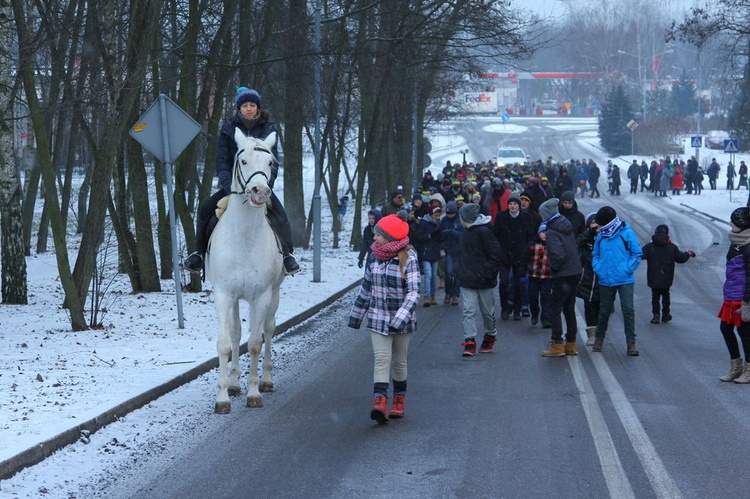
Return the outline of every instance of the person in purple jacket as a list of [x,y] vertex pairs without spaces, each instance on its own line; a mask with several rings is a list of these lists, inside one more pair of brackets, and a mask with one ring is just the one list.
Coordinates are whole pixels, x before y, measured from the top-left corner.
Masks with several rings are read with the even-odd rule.
[[[750,272],[750,208],[746,207],[736,208],[731,215],[731,230],[728,235],[730,242],[730,246],[727,254],[726,279],[723,288],[724,301],[718,315],[720,319],[720,329],[730,355],[730,368],[728,374],[720,378],[720,381],[746,384],[750,383],[750,366],[747,362],[750,357],[750,280],[748,276]],[[741,340],[744,356],[744,362],[739,349],[739,343],[735,334],[735,327]]]

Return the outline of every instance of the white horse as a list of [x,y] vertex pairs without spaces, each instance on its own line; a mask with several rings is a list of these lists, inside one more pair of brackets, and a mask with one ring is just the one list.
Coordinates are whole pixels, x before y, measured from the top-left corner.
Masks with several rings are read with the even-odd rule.
[[[205,263],[206,273],[212,285],[219,326],[217,345],[220,372],[219,391],[215,404],[215,413],[229,413],[231,408],[230,395],[238,395],[240,391],[239,353],[241,334],[241,325],[239,313],[239,299],[249,302],[249,317],[250,335],[247,347],[251,357],[246,403],[248,407],[263,407],[260,392],[268,392],[273,390],[271,347],[276,324],[275,315],[279,302],[279,288],[284,278],[282,254],[279,250],[276,237],[266,218],[267,203],[270,203],[271,190],[268,184],[275,158],[271,150],[276,140],[276,132],[263,140],[247,137],[237,129],[234,136],[239,149],[234,161],[232,190],[227,207],[212,235]],[[262,380],[258,380],[258,363],[261,346],[265,342]],[[231,370],[227,369],[231,353]]]

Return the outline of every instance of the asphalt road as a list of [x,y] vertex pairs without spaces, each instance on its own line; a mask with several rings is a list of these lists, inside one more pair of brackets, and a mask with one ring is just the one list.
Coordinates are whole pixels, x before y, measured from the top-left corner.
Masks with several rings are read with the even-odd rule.
[[[662,217],[633,210],[625,194],[615,199],[604,194],[600,200],[580,200],[584,213],[610,202],[631,223],[644,245],[656,224],[668,222],[674,239],[684,248],[693,247],[700,256],[677,269],[672,295],[674,321],[668,324],[650,325],[650,292],[645,284],[645,263],[638,271],[636,289],[636,328],[641,357],[627,357],[619,307],[614,311],[603,353],[593,353],[579,340],[579,356],[547,359],[540,356],[549,339],[549,332],[524,321],[498,321],[499,339],[493,352],[463,359],[460,307],[442,305],[418,310],[419,327],[410,345],[406,418],[380,426],[370,420],[372,355],[368,333],[345,328],[351,294],[306,324],[307,330],[325,332],[273,393],[264,397],[264,408],[250,411],[237,398],[232,412],[213,431],[197,434],[192,451],[166,461],[155,456],[152,466],[141,462],[139,480],[113,480],[109,489],[99,489],[106,497],[289,497],[513,497],[671,498],[746,497],[750,484],[746,462],[750,424],[750,387],[718,382],[729,366],[716,316],[721,301],[726,227],[690,213],[664,206]],[[572,133],[555,136],[555,150],[548,153],[588,157],[592,154],[576,147]],[[579,331],[583,331],[582,306],[579,302]],[[492,141],[475,131],[473,140]],[[705,245],[711,238],[722,243]]]

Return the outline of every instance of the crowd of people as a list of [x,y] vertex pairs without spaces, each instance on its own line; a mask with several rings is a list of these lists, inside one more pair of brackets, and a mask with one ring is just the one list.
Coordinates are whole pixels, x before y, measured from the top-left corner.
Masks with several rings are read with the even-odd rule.
[[[424,308],[438,305],[437,289],[445,289],[443,305],[462,306],[462,356],[492,352],[497,336],[497,310],[502,321],[528,319],[531,325],[551,330],[549,347],[540,353],[545,357],[577,355],[578,326],[575,311],[576,298],[583,300],[587,346],[601,353],[617,296],[623,318],[626,356],[637,356],[634,301],[635,271],[644,260],[647,265],[647,283],[652,295],[652,325],[672,321],[670,294],[676,266],[695,256],[694,250],[683,251],[670,240],[668,225],[657,225],[649,242],[642,247],[630,225],[609,205],[586,215],[579,211],[575,195],[599,197],[598,182],[602,173],[594,159],[556,163],[550,158],[521,167],[500,167],[489,162],[477,164],[448,164],[436,179],[428,170],[408,202],[403,189],[395,189],[381,210],[370,210],[358,262],[366,272],[349,325],[358,328],[363,318],[368,317],[371,334],[388,336],[406,334],[420,302]],[[634,161],[627,170],[631,193],[645,192],[701,194],[703,174],[693,157],[686,163],[666,159],[648,165]],[[720,325],[731,357],[730,373],[720,379],[750,384],[750,365],[743,362],[733,330],[737,329],[747,360],[750,350],[750,316],[750,279],[726,291]],[[386,352],[375,339],[375,400],[371,415],[378,422],[388,421],[388,376],[383,375],[392,358],[403,364],[393,366],[394,404],[389,417],[403,417],[406,381],[406,357],[400,346]],[[750,270],[750,208],[742,208],[745,218],[733,215],[733,240],[742,246],[727,257],[734,271]],[[608,160],[605,170],[609,194],[619,195],[620,167]],[[383,253],[383,245],[412,248],[408,257]],[[400,226],[396,239],[378,242],[378,234],[393,234],[392,224]],[[747,167],[741,164],[740,185],[747,185]],[[718,170],[709,167],[709,178],[713,189]],[[482,334],[477,329],[477,313],[481,316]],[[499,293],[499,311],[495,305],[495,293]]]

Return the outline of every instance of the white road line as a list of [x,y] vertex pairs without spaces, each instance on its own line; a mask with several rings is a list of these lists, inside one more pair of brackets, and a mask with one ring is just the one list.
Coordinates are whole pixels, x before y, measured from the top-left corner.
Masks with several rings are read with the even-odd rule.
[[595,395],[588,378],[577,357],[567,356],[568,359],[593,439],[608,489],[611,498],[623,499],[636,497],[628,480]]
[[592,353],[590,357],[619,417],[657,497],[662,498],[677,499],[683,496],[666,469],[653,444],[649,438],[632,405],[602,355]]

